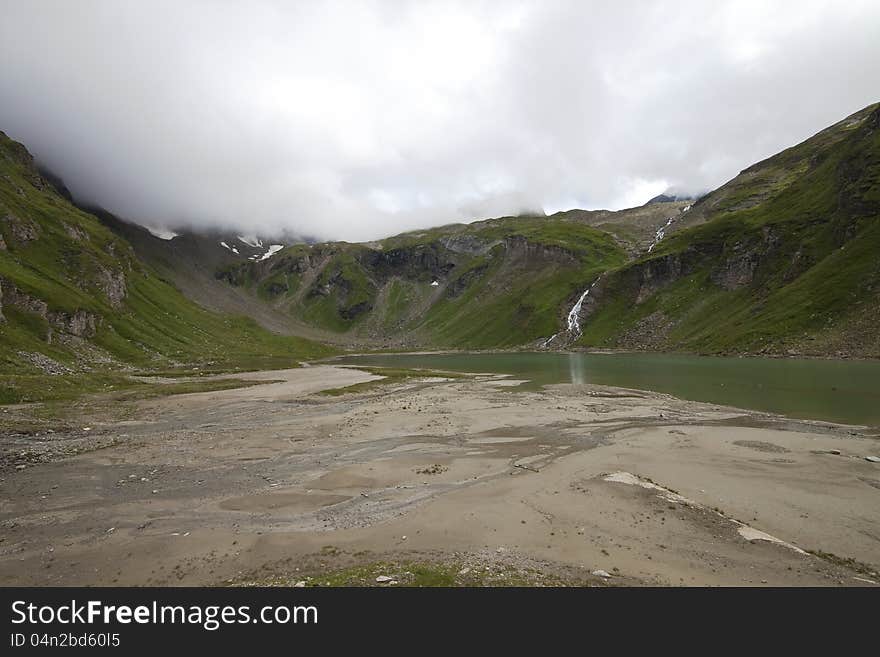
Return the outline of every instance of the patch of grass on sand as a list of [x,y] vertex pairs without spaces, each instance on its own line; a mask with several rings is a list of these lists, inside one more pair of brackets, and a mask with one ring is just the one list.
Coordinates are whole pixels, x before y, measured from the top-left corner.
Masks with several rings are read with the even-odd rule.
[[841,557],[832,553],[826,552],[819,550],[806,550],[811,554],[823,560],[836,565],[844,567],[864,575],[876,577],[878,574],[878,569],[874,566],[856,560],[848,557]]
[[346,394],[354,394],[368,392],[380,387],[416,378],[447,378],[454,379],[471,378],[468,374],[426,369],[420,369],[359,366],[353,369],[364,371],[384,378],[321,391],[319,394],[327,396],[338,396]]
[[42,376],[0,377],[0,401],[6,401],[11,397],[14,402],[26,402],[4,408],[2,416],[3,426],[0,433],[31,433],[48,429],[59,430],[91,423],[95,417],[103,421],[124,419],[134,415],[136,401],[173,395],[233,389],[275,382],[270,380],[246,380],[237,378],[197,379],[166,383],[142,381],[123,375],[90,374],[64,377]]
[[112,399],[120,401],[129,401],[161,397],[173,395],[216,391],[248,387],[270,383],[280,382],[280,380],[248,380],[235,378],[198,380],[158,384],[152,384],[120,392],[112,396]]

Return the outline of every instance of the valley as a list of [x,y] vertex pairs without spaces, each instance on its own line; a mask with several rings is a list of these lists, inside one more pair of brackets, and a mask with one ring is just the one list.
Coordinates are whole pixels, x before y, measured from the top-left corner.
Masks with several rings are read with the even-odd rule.
[[508,216],[420,229],[368,242],[321,242],[294,235],[249,235],[163,223],[143,227],[71,196],[61,179],[39,165],[23,145],[0,136],[0,585],[392,585],[425,582],[460,585],[876,585],[880,580],[877,494],[880,489],[876,367],[880,346],[880,109],[876,103],[744,171],[723,186],[696,198],[662,195],[637,208]]
[[709,354],[751,354],[870,358],[880,357],[876,318],[880,303],[880,266],[872,254],[878,249],[878,105],[869,106],[794,147],[748,168],[725,185],[697,199],[659,199],[640,207],[615,212],[574,210],[547,215],[505,217],[410,232],[369,243],[289,243],[271,255],[255,252],[238,239],[241,254],[220,245],[237,237],[185,233],[169,241],[106,216],[109,227],[129,240],[138,256],[208,309],[249,314],[270,331],[299,335],[354,349],[410,350],[414,349],[581,348],[670,351]]

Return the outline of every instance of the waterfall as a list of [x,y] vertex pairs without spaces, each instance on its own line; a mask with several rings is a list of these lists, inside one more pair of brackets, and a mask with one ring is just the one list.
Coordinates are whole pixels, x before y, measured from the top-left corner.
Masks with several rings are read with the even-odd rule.
[[602,277],[600,276],[587,288],[579,298],[570,311],[567,318],[567,330],[570,336],[577,337],[581,335],[581,330],[579,318],[583,303],[591,291]]
[[550,344],[565,334],[565,339],[561,340],[563,347],[569,344],[581,336],[581,329],[579,317],[584,301],[602,277],[600,275],[580,296],[569,312],[567,318],[567,326],[565,331],[556,333],[539,345],[541,349],[549,348]]
[[[655,233],[654,238],[646,251],[650,254],[657,245],[665,236],[665,232],[674,222],[676,218],[675,216],[668,218],[664,226],[660,227]],[[680,209],[680,214],[684,214],[690,210],[692,206],[688,205]]]
[[658,229],[655,233],[654,239],[648,248],[648,253],[651,253],[656,246],[665,236],[665,232],[668,227],[673,223],[675,219],[674,217],[669,217],[665,225]]

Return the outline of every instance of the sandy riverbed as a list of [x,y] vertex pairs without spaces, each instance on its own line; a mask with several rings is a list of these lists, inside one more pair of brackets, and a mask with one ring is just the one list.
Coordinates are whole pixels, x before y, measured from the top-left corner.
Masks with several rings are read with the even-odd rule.
[[[880,565],[880,465],[863,459],[880,453],[880,441],[865,429],[791,420],[672,398],[664,395],[596,386],[556,385],[539,392],[521,392],[488,379],[410,381],[339,397],[317,396],[319,390],[371,380],[372,375],[344,367],[320,366],[247,375],[279,382],[239,389],[168,397],[142,403],[137,420],[93,425],[95,436],[114,436],[114,446],[2,474],[0,485],[0,585],[214,584],[298,573],[379,558],[483,560],[579,574],[578,582],[679,585],[870,585]],[[589,574],[601,568],[610,578]]]

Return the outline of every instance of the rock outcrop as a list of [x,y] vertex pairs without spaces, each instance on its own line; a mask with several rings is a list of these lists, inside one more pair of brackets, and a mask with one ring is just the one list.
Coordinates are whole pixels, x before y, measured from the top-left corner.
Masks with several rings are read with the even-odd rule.
[[127,292],[125,276],[121,271],[114,271],[104,267],[99,267],[97,277],[97,284],[113,308],[118,309],[121,307]]

